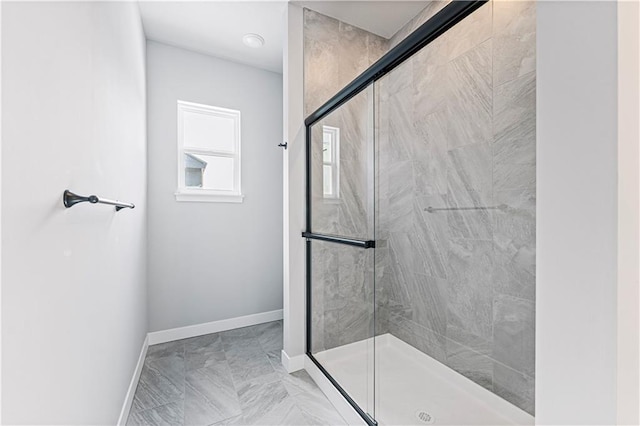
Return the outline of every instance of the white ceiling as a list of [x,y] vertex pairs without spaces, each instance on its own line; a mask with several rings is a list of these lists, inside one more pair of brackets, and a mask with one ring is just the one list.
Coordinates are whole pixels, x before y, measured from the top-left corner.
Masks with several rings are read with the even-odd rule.
[[[145,33],[148,39],[279,73],[282,73],[282,56],[285,1],[205,1],[201,2],[181,1],[141,1],[139,4]],[[242,42],[242,36],[247,33],[258,33],[265,39],[265,45],[259,49],[247,47]]]
[[[279,73],[282,71],[283,35],[286,1],[214,1],[139,1],[144,29],[148,39]],[[294,1],[296,3],[387,38],[391,36],[422,9],[426,5],[426,1],[364,1],[342,0],[318,0],[314,1]],[[242,36],[247,33],[258,33],[265,39],[265,45],[259,49],[249,48],[242,43]]]

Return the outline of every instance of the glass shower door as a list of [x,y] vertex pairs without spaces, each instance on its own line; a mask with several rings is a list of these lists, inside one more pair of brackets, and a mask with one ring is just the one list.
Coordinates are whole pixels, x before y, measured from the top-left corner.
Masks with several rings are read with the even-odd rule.
[[310,191],[309,195],[310,231],[306,233],[310,284],[308,352],[337,383],[343,394],[354,401],[364,414],[374,418],[374,305],[374,221],[373,190],[374,186],[373,165],[373,86],[370,86],[310,127]]
[[[533,412],[535,355],[535,75],[530,50],[535,47],[535,5],[524,2],[487,2],[478,6],[473,12],[376,81],[376,300],[376,418],[380,424],[529,424]],[[513,58],[519,58],[521,68],[513,68]]]

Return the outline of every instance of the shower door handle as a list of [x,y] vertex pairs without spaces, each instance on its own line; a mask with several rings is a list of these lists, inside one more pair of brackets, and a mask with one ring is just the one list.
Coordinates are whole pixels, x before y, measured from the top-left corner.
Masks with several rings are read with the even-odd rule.
[[308,240],[312,239],[315,240],[325,241],[342,244],[354,246],[366,249],[371,248],[375,248],[375,240],[365,240],[346,238],[331,235],[319,234],[314,233],[304,231],[306,232],[302,232],[302,236]]

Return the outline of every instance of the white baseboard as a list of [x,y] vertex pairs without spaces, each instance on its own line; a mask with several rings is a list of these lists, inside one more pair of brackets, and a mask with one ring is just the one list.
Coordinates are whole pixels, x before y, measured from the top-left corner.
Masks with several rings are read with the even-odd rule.
[[288,373],[292,373],[304,369],[306,355],[301,355],[290,357],[283,349],[281,352],[281,361],[283,366]]
[[119,426],[124,426],[126,423],[130,412],[138,382],[141,374],[149,344],[149,336],[147,335],[143,343],[140,353],[139,358],[126,395],[117,424]]
[[149,345],[153,345],[193,337],[244,327],[283,319],[283,310],[276,310],[267,312],[222,320],[205,323],[182,327],[148,333]]
[[304,367],[305,369],[327,398],[345,420],[348,425],[366,425],[365,421],[340,393],[337,389],[321,371],[309,357],[305,355],[304,358]]

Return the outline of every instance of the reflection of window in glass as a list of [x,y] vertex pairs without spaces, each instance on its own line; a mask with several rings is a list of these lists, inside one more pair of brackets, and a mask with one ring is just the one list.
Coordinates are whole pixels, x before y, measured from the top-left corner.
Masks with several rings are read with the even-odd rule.
[[339,198],[339,156],[340,134],[340,129],[335,127],[327,126],[323,126],[323,194],[324,198]]
[[178,190],[175,197],[180,201],[225,201],[242,202],[240,182],[240,111],[223,108],[178,101]]

